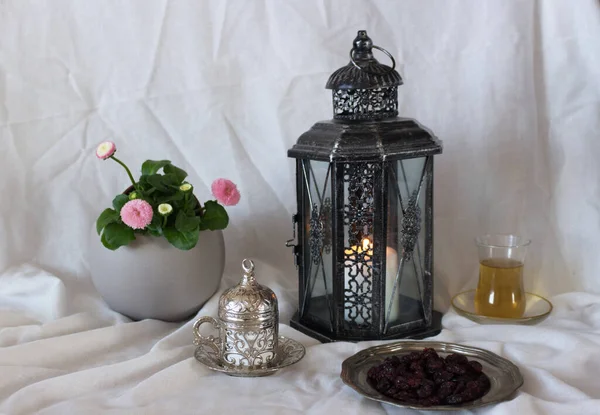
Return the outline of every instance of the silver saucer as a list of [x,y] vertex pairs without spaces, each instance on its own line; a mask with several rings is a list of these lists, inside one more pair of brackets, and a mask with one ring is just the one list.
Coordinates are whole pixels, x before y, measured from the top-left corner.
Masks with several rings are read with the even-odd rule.
[[279,336],[276,356],[272,362],[266,367],[252,368],[233,368],[223,365],[222,361],[217,350],[210,344],[201,343],[196,349],[194,355],[197,360],[212,370],[219,371],[231,376],[240,377],[259,377],[271,375],[281,369],[296,363],[304,357],[305,353],[305,349],[302,344],[292,339],[283,336]]
[[[403,341],[395,343],[386,344],[365,349],[346,359],[342,364],[341,378],[345,384],[351,387],[364,397],[400,407],[421,410],[442,410],[446,411],[471,409],[512,399],[516,392],[523,385],[523,379],[518,367],[511,362],[491,352],[478,348],[451,343],[419,341]],[[387,357],[404,355],[414,351],[420,351],[426,348],[432,348],[442,356],[452,353],[464,355],[470,360],[475,360],[482,364],[484,373],[489,377],[491,385],[490,390],[479,399],[459,405],[448,405],[424,406],[408,404],[395,400],[380,393],[367,382],[367,372],[372,366],[382,363]]]

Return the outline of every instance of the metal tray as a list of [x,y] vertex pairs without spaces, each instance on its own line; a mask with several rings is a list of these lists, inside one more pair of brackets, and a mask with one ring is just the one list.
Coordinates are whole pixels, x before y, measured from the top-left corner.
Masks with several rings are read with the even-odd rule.
[[[516,392],[523,385],[523,379],[518,367],[511,362],[491,352],[478,348],[451,343],[419,341],[402,341],[396,343],[386,344],[365,349],[346,359],[342,364],[341,378],[345,384],[351,387],[364,397],[400,407],[422,410],[462,410],[476,408],[512,399]],[[385,358],[395,355],[400,356],[415,351],[420,351],[425,348],[433,348],[441,357],[454,352],[465,356],[470,360],[476,360],[482,364],[484,373],[490,378],[491,387],[487,394],[476,400],[458,405],[423,406],[404,403],[393,399],[382,394],[373,388],[367,381],[367,372],[372,366],[382,363]]]

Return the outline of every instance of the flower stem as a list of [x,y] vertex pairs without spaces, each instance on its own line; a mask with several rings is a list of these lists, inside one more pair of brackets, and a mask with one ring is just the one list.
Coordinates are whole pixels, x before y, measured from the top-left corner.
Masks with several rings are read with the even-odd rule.
[[162,228],[164,229],[166,227],[167,223],[167,216],[165,216],[163,217],[163,221]]
[[113,156],[109,157],[121,165],[126,171],[135,189],[136,186],[136,183],[128,167],[121,161],[113,155]]
[[205,213],[206,209],[205,207],[200,204],[198,206],[198,212],[200,217],[203,217]]

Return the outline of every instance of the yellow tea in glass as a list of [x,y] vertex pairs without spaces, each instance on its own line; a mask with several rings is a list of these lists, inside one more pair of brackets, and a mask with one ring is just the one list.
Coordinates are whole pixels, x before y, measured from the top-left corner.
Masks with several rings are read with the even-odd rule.
[[509,318],[518,318],[523,316],[526,307],[523,280],[523,269],[526,250],[530,241],[514,235],[486,235],[476,239],[479,252],[479,279],[475,296],[475,310],[477,314],[490,317]]

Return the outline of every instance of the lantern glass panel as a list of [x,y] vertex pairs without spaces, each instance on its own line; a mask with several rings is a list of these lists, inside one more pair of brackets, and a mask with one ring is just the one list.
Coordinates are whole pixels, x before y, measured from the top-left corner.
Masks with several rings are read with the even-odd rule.
[[380,165],[376,163],[360,162],[346,163],[340,166],[343,170],[344,198],[343,215],[344,231],[343,252],[344,266],[344,311],[343,324],[345,330],[366,329],[373,329],[373,314],[374,274],[376,270],[373,266],[374,258],[374,249],[373,244],[375,232],[375,195],[376,183],[380,176]]
[[395,326],[423,321],[424,317],[423,302],[423,278],[425,274],[425,212],[426,192],[428,176],[427,169],[428,157],[422,157],[391,162],[388,168],[388,222],[386,261],[385,329]]
[[332,268],[331,233],[332,204],[331,199],[331,163],[307,160],[302,160],[301,164],[304,192],[304,221],[305,229],[304,234],[306,251],[304,257],[305,282],[302,288],[304,292],[301,310],[303,317],[328,330],[332,330],[333,314]]

